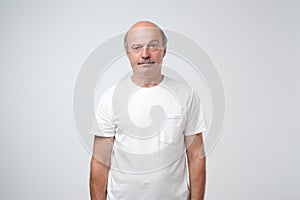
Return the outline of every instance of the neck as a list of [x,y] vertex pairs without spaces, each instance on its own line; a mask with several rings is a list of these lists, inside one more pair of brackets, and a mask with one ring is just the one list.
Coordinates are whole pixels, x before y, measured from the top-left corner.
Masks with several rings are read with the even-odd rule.
[[152,87],[158,85],[163,79],[165,77],[161,74],[155,75],[151,75],[135,74],[135,73],[131,76],[131,80],[137,85],[141,87],[143,87],[147,88]]

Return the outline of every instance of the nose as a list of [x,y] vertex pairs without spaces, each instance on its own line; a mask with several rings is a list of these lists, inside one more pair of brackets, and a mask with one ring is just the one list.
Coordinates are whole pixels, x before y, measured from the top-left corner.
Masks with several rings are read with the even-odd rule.
[[143,59],[147,59],[151,57],[150,56],[149,49],[146,47],[145,47],[142,49],[141,56]]

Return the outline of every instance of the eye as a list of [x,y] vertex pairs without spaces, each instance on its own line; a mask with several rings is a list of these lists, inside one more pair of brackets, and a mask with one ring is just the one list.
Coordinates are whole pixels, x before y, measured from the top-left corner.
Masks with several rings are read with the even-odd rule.
[[158,49],[158,45],[156,44],[149,44],[148,47],[149,49],[156,50]]
[[131,51],[138,52],[141,50],[142,46],[136,45],[131,48],[133,50]]

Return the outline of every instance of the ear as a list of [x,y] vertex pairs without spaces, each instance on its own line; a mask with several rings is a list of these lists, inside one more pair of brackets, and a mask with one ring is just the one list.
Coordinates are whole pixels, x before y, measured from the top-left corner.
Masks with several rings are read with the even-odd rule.
[[166,54],[167,48],[166,47],[163,51],[163,58]]

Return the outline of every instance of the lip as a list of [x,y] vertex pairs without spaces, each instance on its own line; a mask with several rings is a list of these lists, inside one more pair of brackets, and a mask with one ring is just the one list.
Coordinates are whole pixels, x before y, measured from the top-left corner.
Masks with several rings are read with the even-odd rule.
[[142,67],[152,66],[155,64],[153,63],[141,63],[143,64],[138,64],[138,66],[144,66]]
[[141,65],[154,65],[156,63],[154,62],[148,62],[150,63],[147,62],[145,63],[138,63],[136,64],[140,66]]

